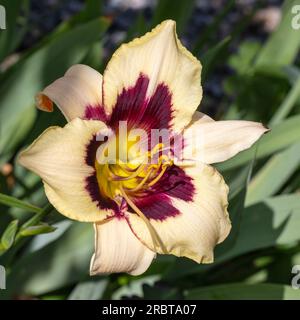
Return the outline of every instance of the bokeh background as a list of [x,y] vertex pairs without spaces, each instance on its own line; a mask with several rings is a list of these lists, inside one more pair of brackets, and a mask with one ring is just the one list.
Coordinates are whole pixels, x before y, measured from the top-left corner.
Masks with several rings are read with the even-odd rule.
[[[0,299],[191,299],[300,299],[300,291],[291,287],[293,266],[300,264],[300,29],[293,29],[292,21],[295,16],[291,11],[300,1],[252,0],[113,0],[109,1],[93,0],[1,0],[0,4],[6,8],[6,29],[0,31],[0,265],[5,266],[7,275],[6,290],[0,290]],[[93,230],[90,224],[74,222],[49,209],[40,178],[16,164],[16,155],[50,125],[65,125],[65,120],[57,109],[51,114],[39,112],[34,106],[34,95],[44,87],[65,73],[68,67],[76,63],[87,64],[102,72],[115,49],[121,44],[145,33],[158,23],[167,18],[176,19],[179,36],[186,47],[201,60],[203,66],[202,81],[204,95],[200,109],[216,119],[244,119],[263,122],[273,130],[249,150],[218,166],[230,187],[230,215],[233,225],[230,237],[216,249],[215,264],[199,265],[191,261],[170,256],[159,256],[144,275],[135,277],[124,274],[90,277],[88,273],[90,259],[93,252]]]

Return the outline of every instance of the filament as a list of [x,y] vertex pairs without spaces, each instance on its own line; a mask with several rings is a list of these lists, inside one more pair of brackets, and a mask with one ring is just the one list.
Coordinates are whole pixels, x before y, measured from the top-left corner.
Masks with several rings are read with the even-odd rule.
[[147,226],[150,233],[151,238],[155,249],[157,246],[160,247],[163,253],[167,253],[167,251],[164,245],[161,240],[156,231],[153,227],[148,219],[143,213],[133,202],[128,196],[122,187],[121,185],[120,187],[120,191],[122,195],[127,202],[130,206],[136,213],[145,223]]

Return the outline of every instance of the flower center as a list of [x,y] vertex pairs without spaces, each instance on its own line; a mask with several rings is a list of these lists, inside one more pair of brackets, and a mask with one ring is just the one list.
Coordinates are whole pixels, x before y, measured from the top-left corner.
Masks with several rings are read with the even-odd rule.
[[[157,184],[167,170],[174,163],[165,152],[163,143],[158,144],[150,151],[145,151],[143,155],[136,151],[131,151],[131,155],[127,157],[127,161],[122,161],[120,158],[120,153],[118,144],[114,143],[117,149],[115,162],[114,160],[113,163],[100,161],[97,159],[95,164],[100,191],[105,196],[113,200],[118,202],[119,196],[123,197],[125,192],[128,197],[140,197],[144,195],[146,191],[150,189]],[[107,155],[109,147],[109,143],[101,151],[100,159],[105,159],[105,154]]]
[[[159,237],[147,218],[139,208],[135,204],[132,198],[139,197],[143,197],[147,191],[153,189],[163,176],[168,168],[173,165],[173,161],[167,148],[161,143],[159,143],[149,151],[142,152],[135,150],[134,146],[127,141],[125,147],[131,150],[127,150],[127,161],[121,161],[120,153],[118,139],[107,143],[101,151],[96,160],[95,165],[98,184],[102,195],[114,201],[121,207],[124,199],[131,209],[142,218],[147,225],[151,235],[154,245],[161,247],[163,251],[166,251],[164,246]],[[112,143],[116,151],[116,159],[111,163],[111,159],[107,161],[103,161],[109,152]]]

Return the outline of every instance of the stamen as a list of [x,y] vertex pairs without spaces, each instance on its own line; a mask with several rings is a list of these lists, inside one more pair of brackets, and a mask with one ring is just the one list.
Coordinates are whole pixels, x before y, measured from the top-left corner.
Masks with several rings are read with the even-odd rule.
[[162,150],[164,146],[164,145],[163,143],[159,143],[148,153],[150,153],[150,157],[154,157],[152,156],[157,153],[157,152]]
[[153,170],[153,168],[151,168],[147,173],[146,175],[140,183],[134,188],[129,190],[131,192],[135,192],[140,190],[145,184],[149,178]]
[[112,181],[113,180],[117,178],[118,178],[118,176],[114,174],[109,165],[110,164],[105,164],[104,167],[108,172],[108,180]]
[[[161,248],[163,245],[157,238],[157,236],[148,220],[139,209],[135,206],[126,193],[141,197],[147,195],[147,189],[156,184],[163,176],[169,166],[174,164],[170,156],[170,152],[167,154],[161,154],[165,150],[169,150],[169,147],[165,147],[163,143],[159,143],[151,150],[146,152],[143,156],[138,159],[140,160],[137,164],[131,161],[123,163],[123,162],[119,160],[115,163],[109,163],[101,164],[96,162],[96,168],[98,181],[105,177],[106,181],[101,184],[99,182],[100,191],[106,196],[112,199],[121,192],[123,196],[131,206],[134,211],[145,221],[149,229],[155,245],[158,244]],[[157,157],[156,162],[152,164],[153,156]]]
[[[125,181],[130,180],[136,177],[142,172],[145,170],[148,165],[146,164],[142,165],[140,165],[136,171],[130,175],[126,177],[123,177],[114,175],[114,177],[112,178],[110,178],[110,180],[115,181]],[[123,166],[122,169],[123,171]]]
[[167,251],[159,236],[156,231],[147,218],[143,213],[133,202],[127,195],[121,185],[120,187],[120,191],[122,195],[130,206],[140,217],[146,224],[150,233],[154,247],[155,249],[157,245],[158,246],[160,247],[163,253],[167,254]]
[[152,186],[159,181],[165,172],[168,167],[168,165],[164,165],[163,164],[162,169],[158,176],[155,176],[157,177],[153,179],[148,185],[150,187]]
[[122,166],[122,169],[126,172],[131,173],[136,171],[138,169],[136,168],[131,168],[125,164]]

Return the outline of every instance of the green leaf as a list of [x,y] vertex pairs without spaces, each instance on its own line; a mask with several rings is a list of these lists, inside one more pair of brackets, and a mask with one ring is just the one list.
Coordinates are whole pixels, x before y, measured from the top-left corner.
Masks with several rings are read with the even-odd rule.
[[1,5],[5,7],[6,13],[6,29],[0,31],[0,61],[1,61],[16,48],[22,39],[26,31],[28,14],[29,10],[29,0],[2,0]]
[[207,272],[221,263],[253,251],[278,245],[283,245],[295,242],[300,240],[300,195],[296,194],[291,194],[269,198],[263,201],[250,206],[244,210],[240,224],[239,233],[234,246],[228,251],[217,248],[216,255],[214,264],[208,265],[198,265],[193,262],[182,259],[177,259],[174,265],[169,268],[164,275],[164,279],[171,281],[177,280],[184,277]]
[[154,16],[152,22],[152,26],[155,26],[164,20],[168,19],[172,19],[176,21],[177,25],[176,26],[179,34],[182,32],[184,27],[187,20],[191,14],[195,4],[195,0],[184,1],[180,0],[162,0],[158,2],[158,3],[155,9]]
[[87,55],[82,62],[82,63],[87,65],[94,69],[99,70],[103,61],[103,50],[102,43],[100,42],[95,42],[97,43],[92,44],[87,54]]
[[269,64],[272,65],[278,65],[282,66],[286,65],[293,64],[294,61],[299,51],[300,45],[300,41],[299,30],[293,29],[291,24],[292,22],[293,16],[291,8],[294,6],[299,4],[299,0],[285,0],[283,8],[283,16],[280,24],[278,28],[272,35],[269,39],[266,45],[264,46],[256,60],[256,66],[265,65]]
[[[20,231],[24,230],[28,228],[37,225],[39,222],[40,224],[41,219],[48,214],[53,210],[53,206],[49,203],[47,203],[43,209],[39,212],[37,213],[27,221],[21,226]],[[19,234],[18,233],[17,238],[21,235]]]
[[[291,25],[292,18],[291,7],[298,1],[286,1],[284,7],[284,12],[282,21],[277,31],[272,34],[267,43],[260,51],[247,73],[242,75],[238,74],[231,77],[226,81],[226,86],[236,98],[234,104],[230,107],[228,113],[233,108],[237,108],[244,117],[244,119],[254,120],[267,122],[275,113],[278,107],[282,103],[282,99],[289,89],[287,81],[282,76],[282,72],[279,77],[277,71],[282,67],[286,67],[294,62],[300,46],[300,39],[298,31],[293,29]],[[288,103],[288,100],[282,110],[283,114],[279,117],[285,116],[291,109],[293,105],[293,100],[296,93],[294,90]],[[271,73],[270,70],[276,70],[276,72]],[[268,70],[268,72],[262,72],[262,70]],[[266,104],[269,108],[263,108]],[[278,75],[274,77],[274,73]]]
[[253,64],[254,59],[261,47],[261,46],[258,42],[252,41],[245,41],[240,44],[239,49],[237,53],[232,55],[229,60],[229,65],[239,74],[244,74],[250,72]]
[[229,235],[225,241],[219,246],[217,246],[216,251],[217,254],[221,254],[219,253],[228,251],[235,245],[239,235],[242,217],[244,212],[245,202],[249,181],[251,176],[255,159],[253,160],[247,169],[241,173],[242,178],[238,178],[241,185],[240,190],[234,197],[230,200],[228,210],[230,218],[232,224],[232,228]]
[[282,69],[283,72],[288,79],[291,85],[293,85],[299,80],[300,76],[300,70],[297,66],[293,65],[287,65],[289,66],[284,66]]
[[239,255],[260,249],[274,246],[280,244],[288,244],[300,240],[300,195],[296,194],[289,195],[283,195],[267,199],[263,201],[254,204],[248,207],[244,211],[241,223],[239,235],[234,247],[228,252],[222,253],[217,260],[219,262],[233,258]]
[[256,151],[256,158],[259,159],[267,156],[284,148],[289,146],[294,143],[299,141],[300,133],[300,115],[292,117],[273,127],[271,127],[272,130],[265,135],[254,145],[249,149],[242,152],[233,158],[221,164],[218,164],[217,166],[219,170],[223,171],[235,168],[243,165],[250,161],[254,156]]
[[37,92],[56,79],[64,74],[67,69],[72,65],[80,62],[84,58],[88,51],[91,44],[100,39],[108,25],[106,19],[97,19],[75,28],[65,33],[60,34],[46,45],[19,63],[0,86],[0,133],[1,137],[0,144],[0,151],[1,155],[7,158],[11,155],[18,143],[23,140],[33,124],[35,117],[34,97]]
[[296,102],[300,100],[300,75],[297,80],[282,103],[279,107],[277,111],[274,115],[270,121],[270,126],[275,125],[281,122],[290,112],[296,103]]
[[142,298],[148,300],[176,300],[183,299],[182,295],[180,291],[180,288],[176,287],[163,286],[159,283],[154,283],[153,285],[145,284],[143,286],[143,294]]
[[0,255],[6,251],[6,250],[2,243],[0,241]]
[[[235,4],[235,0],[229,0],[231,1],[227,1],[225,5],[221,10],[215,17],[212,23],[210,23],[206,29],[202,32],[197,40],[193,50],[193,52],[197,55],[199,54],[204,44],[208,43],[208,40],[215,34],[223,20],[230,11],[233,8]],[[184,2],[189,2],[187,1],[181,1]]]
[[50,233],[56,230],[56,228],[45,223],[41,223],[41,224],[33,226],[28,227],[21,230],[20,231],[20,236],[31,236],[41,234]]
[[15,207],[26,210],[27,211],[38,213],[39,213],[43,210],[40,208],[35,206],[20,200],[14,197],[10,196],[0,193],[0,203],[10,207]]
[[295,290],[290,286],[278,284],[260,284],[250,285],[239,283],[235,283],[233,284],[229,284],[219,285],[208,287],[199,288],[187,291],[186,295],[186,299],[214,300],[300,300],[300,290]]
[[246,178],[248,177],[249,173],[249,167],[244,166],[240,169],[233,172],[231,171],[227,172],[224,174],[224,178],[229,188],[229,193],[228,198],[230,202],[238,193],[239,193],[245,188]]
[[141,10],[141,12],[139,12],[134,22],[127,31],[126,38],[124,42],[128,42],[132,40],[133,40],[134,37],[139,37],[146,33],[148,28],[145,17],[144,18],[144,14]]
[[13,245],[15,237],[18,227],[18,220],[13,220],[8,226],[4,232],[1,238],[1,243],[4,250],[8,250]]
[[223,51],[226,50],[230,42],[230,37],[227,37],[210,49],[202,56],[201,61],[203,66],[201,76],[203,82],[217,65],[219,58],[222,54]]
[[[238,111],[242,116],[244,120],[269,122],[270,117],[274,115],[286,94],[288,93],[290,86],[286,78],[287,77],[274,77],[274,75],[270,75],[270,73],[254,72],[253,67],[249,66],[248,68],[245,66],[241,68],[240,73],[233,75],[226,80],[226,91],[232,96],[236,97],[233,106],[237,106]],[[230,107],[228,112],[230,112],[232,107]],[[261,106],[269,106],[266,108]]]
[[94,281],[90,281],[82,282],[76,285],[76,286],[69,295],[68,300],[97,300],[101,299],[106,288],[108,283],[108,279],[102,279],[100,280]]
[[113,293],[112,298],[114,300],[119,300],[123,298],[123,297],[136,296],[143,297],[143,287],[146,285],[154,286],[155,282],[159,280],[159,276],[157,275],[152,275],[150,276],[146,276],[139,278],[134,278],[130,283],[126,284],[124,284],[118,289]]
[[85,18],[86,20],[95,18],[101,16],[103,11],[103,1],[101,0],[86,0],[85,3],[85,8],[82,12],[85,16]]
[[[39,235],[34,238],[46,243],[47,244],[18,258],[12,266],[11,271],[7,278],[7,289],[4,293],[6,298],[18,294],[41,295],[73,284],[87,277],[89,272],[89,265],[94,249],[94,234],[92,224],[73,222],[71,226],[61,235],[59,228],[54,232],[49,234]],[[45,239],[53,239],[58,232],[59,237],[50,243]]]
[[260,201],[266,198],[275,194],[285,184],[295,171],[299,168],[300,162],[300,142],[289,147],[285,150],[273,156],[262,168],[255,176],[251,182],[248,189],[246,201],[247,205]]
[[34,252],[43,248],[49,244],[56,241],[57,240],[72,226],[73,223],[74,222],[68,219],[64,219],[54,224],[54,227],[57,229],[53,232],[48,234],[42,235],[35,237],[33,237],[27,249],[27,254],[30,253],[30,254]]

